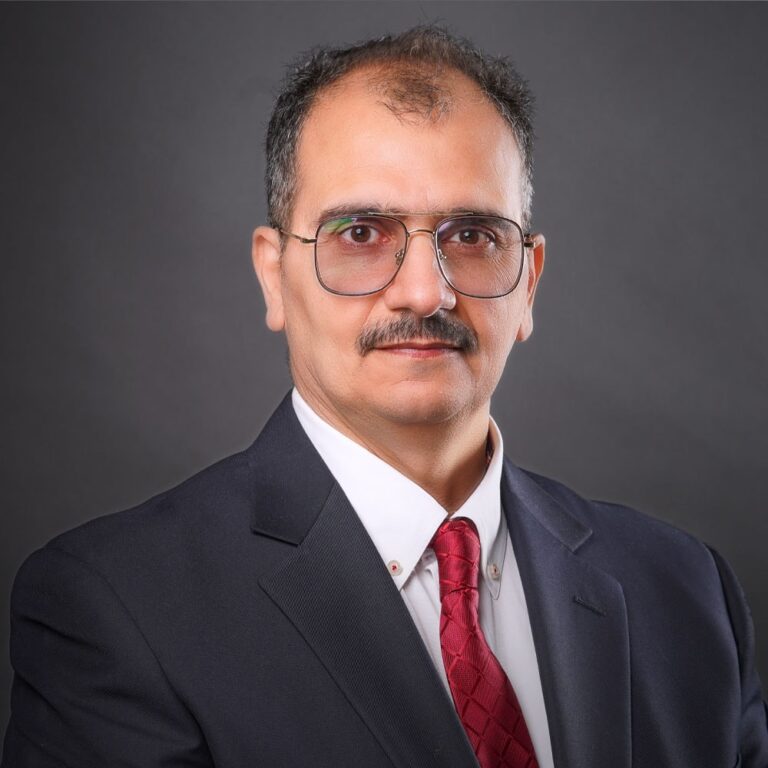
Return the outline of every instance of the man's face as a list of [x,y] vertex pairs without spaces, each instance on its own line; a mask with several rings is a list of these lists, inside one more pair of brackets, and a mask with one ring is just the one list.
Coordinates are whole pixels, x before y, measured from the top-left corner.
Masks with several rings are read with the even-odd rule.
[[[520,283],[510,295],[494,299],[468,298],[452,290],[438,270],[432,237],[422,233],[412,235],[405,260],[391,285],[376,294],[359,297],[336,296],[321,288],[313,267],[313,247],[289,238],[280,258],[275,231],[260,227],[254,236],[254,259],[267,302],[269,327],[286,332],[294,381],[304,397],[327,421],[350,428],[375,422],[405,425],[463,421],[486,410],[514,341],[530,335],[533,294],[543,261],[543,239],[537,249],[528,249]],[[457,73],[449,81],[454,106],[448,115],[436,122],[395,116],[371,90],[363,74],[355,72],[319,98],[305,122],[298,149],[298,183],[292,220],[287,230],[312,238],[324,211],[334,209],[418,212],[402,218],[409,229],[433,227],[449,211],[491,212],[521,222],[521,158],[510,129],[473,83]],[[474,349],[459,349],[418,338],[400,339],[396,347],[381,345],[363,354],[357,343],[363,332],[409,317],[418,319],[444,315],[467,329],[478,341]]]

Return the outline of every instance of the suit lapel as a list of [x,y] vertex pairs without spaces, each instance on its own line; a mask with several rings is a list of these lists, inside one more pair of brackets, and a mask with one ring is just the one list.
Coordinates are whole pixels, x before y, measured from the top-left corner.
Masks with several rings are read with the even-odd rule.
[[[297,544],[280,566],[260,579],[260,586],[293,623],[396,766],[403,767],[465,768],[477,764],[460,722],[407,609],[366,530],[299,425],[289,401],[284,401],[252,449],[254,463],[259,465],[259,503],[251,526],[255,532]],[[301,483],[297,483],[297,467],[301,467]]]
[[586,551],[591,532],[526,474],[507,462],[502,487],[502,500],[524,588],[539,666],[556,768],[628,768],[631,763],[630,677],[629,646],[626,611],[621,585],[611,576],[597,569],[575,552],[583,547]]
[[259,583],[302,634],[392,760],[397,766],[472,766],[475,759],[457,717],[410,616],[379,555],[338,485],[331,493],[311,531],[280,568]]

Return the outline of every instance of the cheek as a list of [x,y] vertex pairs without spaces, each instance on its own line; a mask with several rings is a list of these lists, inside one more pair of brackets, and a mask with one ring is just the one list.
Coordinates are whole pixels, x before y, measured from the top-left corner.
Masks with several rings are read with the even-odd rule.
[[[513,345],[520,322],[520,314],[521,310],[516,301],[511,301],[489,307],[484,319],[483,328],[483,335],[480,339],[481,348],[484,340],[487,356],[495,358],[501,356],[506,357]],[[476,330],[480,332],[476,325]]]
[[355,343],[368,315],[365,308],[359,305],[359,300],[337,297],[324,291],[316,285],[297,284],[288,282],[284,294],[286,325],[286,335],[291,349],[306,360],[315,360],[316,364],[338,368],[346,366],[352,357],[358,357]]

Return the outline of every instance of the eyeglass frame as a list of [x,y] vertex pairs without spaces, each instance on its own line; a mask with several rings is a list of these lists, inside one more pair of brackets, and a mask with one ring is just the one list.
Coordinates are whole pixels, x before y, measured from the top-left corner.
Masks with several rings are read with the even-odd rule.
[[[315,272],[319,283],[324,290],[335,295],[351,297],[369,296],[384,290],[390,286],[397,276],[405,260],[410,242],[411,235],[421,232],[431,234],[435,255],[441,275],[452,290],[468,298],[489,299],[502,298],[512,293],[519,284],[522,275],[526,249],[535,247],[532,233],[525,233],[519,223],[506,217],[469,211],[449,214],[436,223],[434,229],[424,228],[408,229],[406,223],[397,217],[431,216],[444,215],[439,213],[421,213],[397,212],[382,213],[375,211],[366,211],[335,215],[323,220],[318,225],[314,238],[308,238],[288,231],[280,227],[274,227],[279,233],[293,238],[304,244],[313,244]],[[395,221],[400,224],[405,232],[406,238],[401,257],[394,273],[388,282],[375,290],[359,293],[347,293],[331,289],[324,283],[320,273],[317,255],[317,247],[320,231],[326,224],[337,219],[357,216],[362,217],[369,216]],[[512,287],[504,293],[492,296],[480,296],[462,291],[455,287],[442,268],[440,261],[445,259],[439,247],[437,237],[438,230],[448,221],[464,218],[468,216],[481,216],[506,221],[514,225],[521,234],[522,259],[517,277]]]

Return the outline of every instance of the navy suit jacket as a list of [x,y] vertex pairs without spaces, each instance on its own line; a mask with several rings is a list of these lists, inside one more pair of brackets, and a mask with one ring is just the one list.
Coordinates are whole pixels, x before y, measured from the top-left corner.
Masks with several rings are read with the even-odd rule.
[[[11,652],[15,675],[2,768],[245,768],[268,767],[469,768],[477,764],[453,707],[394,583],[356,514],[300,426],[287,397],[252,446],[135,509],[95,520],[55,539],[23,564],[13,590]],[[501,495],[529,606],[556,768],[767,768],[768,728],[753,659],[753,638],[748,609],[732,572],[719,556],[687,534],[626,508],[584,500],[556,482],[529,474],[506,462]]]

